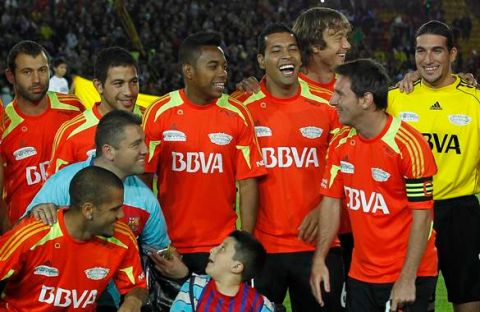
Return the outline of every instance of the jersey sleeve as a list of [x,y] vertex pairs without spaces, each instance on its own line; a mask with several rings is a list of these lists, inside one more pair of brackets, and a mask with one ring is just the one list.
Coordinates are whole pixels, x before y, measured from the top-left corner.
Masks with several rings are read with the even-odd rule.
[[401,166],[403,173],[409,207],[413,209],[432,209],[433,205],[433,177],[437,171],[434,157],[425,139],[416,130],[405,124],[399,131],[400,148],[403,156]]
[[[135,288],[147,288],[145,274],[143,271],[140,260],[140,256],[138,246],[136,242],[133,237],[134,237],[130,230],[127,230],[131,232],[131,237],[127,238],[128,242],[128,250],[125,254],[123,258],[120,266],[118,270],[115,274],[113,278],[115,284],[117,288],[122,295],[126,294]],[[123,225],[127,228],[129,226]]]
[[343,181],[341,173],[341,168],[340,157],[339,152],[340,152],[338,144],[339,140],[337,137],[334,137],[330,143],[327,153],[327,162],[322,181],[320,186],[322,195],[331,197],[336,198],[344,198]]
[[168,247],[171,243],[171,242],[167,232],[167,227],[164,216],[158,201],[152,193],[147,199],[147,204],[146,210],[150,212],[150,214],[143,230],[140,236],[140,241],[144,244],[158,249]]
[[155,173],[158,167],[160,155],[161,134],[159,130],[161,128],[155,123],[157,122],[155,119],[158,109],[161,105],[154,103],[145,111],[142,125],[145,135],[145,140],[148,150],[148,160],[145,165],[145,173]]
[[267,172],[264,166],[264,163],[261,155],[257,137],[255,135],[252,118],[248,110],[242,106],[245,120],[242,125],[239,137],[237,142],[235,160],[236,158],[236,179],[241,180],[265,175]]

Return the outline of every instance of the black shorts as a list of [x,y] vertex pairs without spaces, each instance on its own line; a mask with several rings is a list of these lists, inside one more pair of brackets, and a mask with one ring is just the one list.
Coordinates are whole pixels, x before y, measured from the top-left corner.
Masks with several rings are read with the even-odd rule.
[[438,250],[439,262],[439,268],[442,272],[445,282],[448,294],[448,300],[453,303],[460,304],[480,300],[480,205],[475,195],[467,196],[444,200],[435,201],[435,210],[434,227],[437,233],[436,244]]
[[[390,297],[391,291],[393,287],[393,283],[385,283],[379,284],[363,282],[349,277],[347,283],[347,311],[352,312],[385,312],[386,304]],[[416,299],[414,303],[403,308],[403,311],[408,312],[425,312],[428,308],[430,299],[435,289],[436,285],[437,277],[417,277],[415,284],[416,288]]]
[[309,283],[312,264],[313,252],[305,252],[283,253],[268,254],[264,269],[260,275],[255,280],[255,287],[271,301],[277,305],[281,305],[285,298],[287,290],[289,291],[292,309],[293,312],[327,311],[335,312],[344,311],[341,305],[341,295],[344,282],[344,274],[341,247],[330,249],[326,259],[326,264],[329,269],[331,290],[329,294],[322,294],[325,301],[325,305],[322,309],[313,295]]

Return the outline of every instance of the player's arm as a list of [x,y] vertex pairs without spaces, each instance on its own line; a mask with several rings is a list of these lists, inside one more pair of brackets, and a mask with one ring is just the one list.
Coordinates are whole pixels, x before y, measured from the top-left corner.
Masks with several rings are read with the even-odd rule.
[[431,229],[432,221],[432,211],[429,209],[417,209],[412,210],[413,218],[412,225],[409,236],[406,258],[399,277],[397,281],[395,282],[391,292],[391,309],[395,311],[407,304],[412,304],[415,300],[415,283],[417,275],[417,271],[425,250]]
[[258,207],[258,186],[256,178],[247,178],[249,179],[239,180],[238,182],[240,198],[240,208],[241,228],[246,231],[252,233],[255,227]]
[[11,225],[9,221],[8,214],[7,206],[2,194],[3,194],[4,182],[4,171],[3,160],[1,156],[0,157],[0,235],[5,232],[11,228]]
[[243,92],[251,93],[255,93],[259,91],[260,91],[260,84],[258,80],[254,77],[253,76],[246,78],[236,84],[236,90]]
[[[400,92],[404,92],[407,94],[411,93],[413,90],[413,83],[418,80],[422,78],[421,77],[418,71],[413,71],[407,73],[402,80],[398,82],[395,86],[399,88]],[[473,74],[471,73],[459,73],[457,74],[462,80],[466,81],[469,86],[475,87],[479,86]]]
[[148,290],[145,288],[134,288],[126,294],[123,302],[120,307],[118,311],[121,312],[140,312],[143,304],[146,303],[148,295]]

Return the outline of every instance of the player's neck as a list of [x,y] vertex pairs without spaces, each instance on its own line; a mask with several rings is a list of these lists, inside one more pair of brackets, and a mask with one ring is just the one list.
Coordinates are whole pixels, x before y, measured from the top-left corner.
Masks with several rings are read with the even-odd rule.
[[87,241],[93,238],[95,234],[89,231],[84,217],[80,211],[69,210],[64,211],[64,221],[65,227],[71,237],[76,240],[81,241]]
[[23,114],[31,116],[39,115],[45,112],[46,109],[48,109],[49,100],[47,95],[45,95],[41,100],[37,101],[31,101],[26,99],[21,96],[17,96],[15,99],[16,104],[19,109]]
[[203,105],[207,105],[217,100],[217,98],[209,97],[204,96],[201,92],[197,92],[194,88],[190,88],[187,86],[185,86],[184,91],[187,98],[190,102],[196,105],[202,106]]
[[112,161],[103,156],[101,156],[94,159],[94,165],[108,170],[112,172],[123,181],[124,181],[127,176],[120,169],[114,165]]
[[101,102],[100,103],[97,108],[97,109],[101,116],[103,116],[113,110],[113,108],[102,98]]
[[59,79],[65,78],[63,76],[56,74],[55,73],[55,77]]
[[388,115],[382,110],[377,110],[379,111],[374,111],[364,116],[365,117],[354,126],[360,136],[366,139],[372,139],[379,135],[384,129],[388,119]]
[[269,94],[276,98],[290,98],[296,95],[298,91],[299,86],[298,79],[296,79],[294,83],[290,85],[284,85],[284,86],[277,84],[270,79],[269,80],[267,75],[265,84],[267,90]]
[[303,68],[303,72],[305,76],[311,80],[321,84],[326,84],[332,81],[335,77],[335,73],[332,68],[323,63],[316,61],[313,59],[310,63]]
[[220,279],[214,279],[215,284],[217,289],[222,295],[231,296],[231,297],[235,296],[238,292],[240,288],[241,283],[236,277],[232,276],[228,276]]
[[436,83],[431,83],[427,81],[424,79],[422,79],[422,83],[429,87],[433,89],[437,89],[445,87],[452,84],[456,81],[456,77],[449,73],[448,76],[447,76],[439,81],[434,82]]

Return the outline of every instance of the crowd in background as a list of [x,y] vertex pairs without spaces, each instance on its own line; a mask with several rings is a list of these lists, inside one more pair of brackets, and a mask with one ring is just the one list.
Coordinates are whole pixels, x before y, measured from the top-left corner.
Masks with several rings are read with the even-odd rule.
[[[124,2],[145,51],[135,53],[141,65],[141,92],[159,95],[181,87],[182,81],[177,61],[177,50],[181,40],[191,33],[202,30],[210,30],[222,33],[229,64],[229,91],[233,91],[236,82],[253,75],[261,77],[261,73],[256,65],[256,36],[269,22],[293,23],[295,17],[308,7],[321,4],[318,0],[261,0],[227,1],[170,0],[160,1],[151,0],[131,1]],[[31,0],[27,1],[9,0],[0,0],[1,13],[0,20],[0,59],[6,60],[7,52],[14,44],[22,39],[34,40],[45,46],[52,56],[65,58],[70,67],[69,76],[77,74],[91,79],[93,72],[94,54],[102,48],[115,45],[127,48],[133,53],[136,49],[123,27],[116,10],[116,1],[72,0]],[[351,37],[352,49],[347,58],[372,57],[381,62],[389,69],[391,78],[397,80],[414,67],[412,43],[414,31],[421,23],[430,18],[445,20],[440,0],[406,1],[365,0],[361,1],[332,0],[326,1],[325,5],[339,10],[347,16],[353,26]],[[477,51],[468,51],[468,58],[460,57],[454,69],[478,74],[479,58]],[[471,35],[466,26],[471,25],[471,18],[467,15],[450,22],[459,36],[465,39]],[[3,73],[6,63],[2,61],[0,65],[0,90],[5,94],[12,93]],[[393,16],[385,16],[382,11],[399,12]]]

